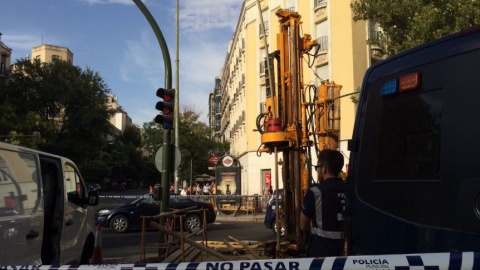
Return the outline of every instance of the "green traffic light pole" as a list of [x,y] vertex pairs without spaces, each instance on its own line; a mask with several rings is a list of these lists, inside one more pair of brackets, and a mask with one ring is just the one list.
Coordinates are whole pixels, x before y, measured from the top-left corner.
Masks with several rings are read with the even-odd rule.
[[[169,209],[169,187],[171,172],[171,162],[172,158],[170,158],[171,148],[171,129],[164,129],[162,148],[162,153],[161,192],[161,203],[160,212],[167,212]],[[133,1],[141,11],[153,29],[162,51],[164,61],[165,73],[165,88],[170,90],[172,86],[171,61],[169,51],[163,35],[154,18],[141,0],[133,0]],[[164,231],[159,231],[159,243],[164,243]],[[165,217],[160,218],[160,225],[165,225]],[[158,256],[161,257],[161,251],[159,248],[158,252]]]

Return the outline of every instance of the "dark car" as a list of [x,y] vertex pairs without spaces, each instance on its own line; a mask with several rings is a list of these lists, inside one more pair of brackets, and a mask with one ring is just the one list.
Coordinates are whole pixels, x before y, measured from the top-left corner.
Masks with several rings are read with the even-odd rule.
[[[265,224],[267,228],[272,229],[272,230],[275,235],[277,234],[276,223],[276,191],[274,191],[274,192],[268,203],[265,216],[264,223]],[[282,220],[283,216],[283,201],[282,196],[283,198],[283,189],[279,189],[279,199],[280,219]],[[285,230],[282,226],[281,235],[281,236],[285,236]],[[282,224],[282,221],[279,222]]]
[[[111,209],[98,211],[97,222],[103,227],[108,228],[117,233],[121,233],[125,232],[129,229],[140,229],[142,226],[142,220],[141,216],[154,216],[159,214],[160,209],[159,202],[153,199],[150,194],[133,200],[126,204]],[[172,209],[182,209],[190,207],[198,207],[195,209],[207,209],[206,214],[207,224],[215,222],[216,216],[213,204],[195,201],[187,198],[177,197],[171,197],[169,207]],[[197,212],[187,212],[183,220],[185,230],[192,231],[193,229],[202,227],[203,223],[203,211]]]

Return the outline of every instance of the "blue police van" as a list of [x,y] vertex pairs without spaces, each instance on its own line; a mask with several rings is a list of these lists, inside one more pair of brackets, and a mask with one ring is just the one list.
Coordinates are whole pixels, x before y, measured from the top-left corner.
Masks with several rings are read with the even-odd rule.
[[359,100],[353,135],[348,145],[351,152],[348,182],[349,189],[347,211],[350,220],[346,234],[349,254],[393,254],[465,251],[480,252],[480,152],[480,25],[455,34],[427,43],[391,57],[371,67],[365,75]]

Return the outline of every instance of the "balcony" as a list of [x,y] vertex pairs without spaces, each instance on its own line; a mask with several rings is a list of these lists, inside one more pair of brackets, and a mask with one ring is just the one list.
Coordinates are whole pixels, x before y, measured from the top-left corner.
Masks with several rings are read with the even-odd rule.
[[261,61],[260,64],[260,85],[264,85],[266,84],[265,73],[265,63],[266,65],[265,61]]
[[325,36],[321,37],[316,40],[320,47],[320,48],[315,59],[315,66],[322,66],[328,64],[328,36]]
[[[259,30],[260,36],[259,34],[260,40],[259,45],[261,49],[265,48],[265,41],[264,36],[263,34],[264,32],[262,28],[262,24],[259,24]],[[264,21],[265,29],[265,33],[266,37],[265,38],[267,38],[269,34],[269,21]]]
[[327,1],[325,0],[315,0],[314,11],[314,21],[315,23],[319,23],[325,21],[327,18]]
[[383,47],[384,49],[386,38],[382,31],[371,31],[370,33],[369,42],[370,40],[371,57],[373,62],[377,62],[382,60],[386,58],[386,53],[385,55]]
[[293,7],[286,8],[285,10],[293,13],[297,13],[296,9],[293,5]]
[[269,0],[261,0],[260,3],[260,7],[263,12],[265,10],[268,9],[269,4]]
[[265,47],[265,42],[262,36],[259,41],[259,45],[260,49],[264,49]]

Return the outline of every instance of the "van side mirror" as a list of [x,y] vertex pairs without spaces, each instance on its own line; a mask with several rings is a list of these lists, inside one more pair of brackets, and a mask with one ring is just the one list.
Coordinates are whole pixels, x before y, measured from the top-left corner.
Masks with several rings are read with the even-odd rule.
[[93,206],[94,206],[98,205],[99,201],[99,195],[98,191],[93,191],[93,190],[88,192],[88,205]]

